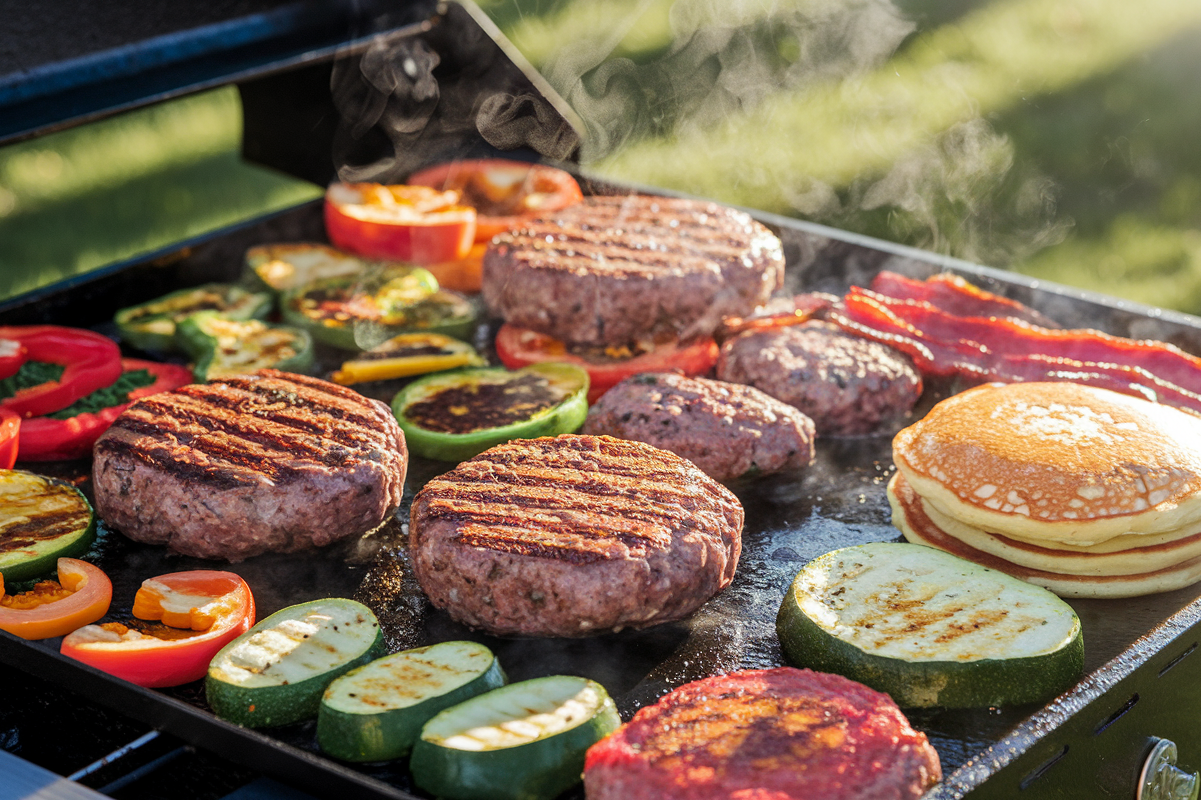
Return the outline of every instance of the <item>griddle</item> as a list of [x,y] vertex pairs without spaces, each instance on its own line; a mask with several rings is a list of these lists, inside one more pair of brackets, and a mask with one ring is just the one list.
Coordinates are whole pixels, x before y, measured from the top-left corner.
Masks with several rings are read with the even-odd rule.
[[[785,589],[805,562],[836,547],[900,538],[891,521],[884,487],[891,474],[890,429],[872,437],[819,441],[816,464],[804,471],[732,484],[747,512],[743,554],[734,583],[686,621],[581,640],[506,639],[477,635],[430,606],[411,578],[404,553],[408,504],[422,484],[451,465],[414,458],[397,518],[372,535],[312,553],[261,556],[232,566],[253,588],[261,617],[290,604],[325,596],[355,596],[378,612],[392,650],[465,637],[492,647],[512,680],[559,673],[585,675],[607,686],[625,718],[673,687],[706,675],[784,664],[774,630],[774,618]],[[930,737],[942,760],[945,779],[926,798],[1133,797],[1140,768],[1159,736],[1177,741],[1184,766],[1201,767],[1201,743],[1191,738],[1191,717],[1201,709],[1201,659],[1198,655],[1201,585],[1180,591],[1129,600],[1072,601],[1084,624],[1087,673],[1074,688],[1046,706],[909,712],[912,723]],[[24,642],[0,631],[0,662],[222,758],[319,796],[410,798],[425,796],[412,788],[404,762],[359,767],[337,763],[316,749],[312,721],[265,731],[246,730],[217,719],[206,709],[200,684],[160,691],[137,688],[58,655],[58,640]],[[1201,319],[1030,280],[976,265],[786,218],[751,212],[781,235],[788,264],[786,291],[842,292],[886,269],[917,278],[949,270],[988,290],[1025,302],[1066,326],[1095,327],[1117,335],[1161,339],[1201,354]],[[113,311],[178,289],[214,280],[237,280],[246,247],[273,242],[324,240],[319,203],[310,203],[0,303],[0,323],[84,325],[114,336]],[[336,75],[327,59],[302,57],[251,74],[239,83],[247,107],[246,156],[319,181],[333,176],[328,149],[340,133],[330,119],[329,85]],[[471,92],[494,80],[506,50],[468,26],[454,6],[445,18],[461,27],[416,24],[395,36],[427,35],[449,55],[441,73],[467,87],[453,94],[463,115],[472,112]],[[87,558],[104,568],[114,582],[113,614],[128,612],[137,587],[147,576],[214,565],[132,542],[101,523],[99,536]],[[411,139],[413,160],[499,152],[478,133],[449,119]],[[544,151],[517,150],[517,158],[571,158],[578,142],[568,113],[543,136]],[[20,465],[70,479],[90,491],[87,463]],[[929,385],[914,418],[960,387],[953,384]],[[650,190],[583,179],[588,194]],[[328,374],[343,358],[336,350],[319,349],[317,374]],[[386,402],[403,381],[355,387]],[[477,329],[476,343],[488,350],[497,322],[489,319]],[[508,86],[536,80],[520,68],[499,77]],[[326,93],[314,103],[279,103],[280,92],[291,98]],[[348,54],[358,58],[371,44],[358,41]],[[221,766],[209,766],[210,781],[218,782]],[[421,165],[398,163],[397,173]],[[297,130],[313,132],[301,142]]]

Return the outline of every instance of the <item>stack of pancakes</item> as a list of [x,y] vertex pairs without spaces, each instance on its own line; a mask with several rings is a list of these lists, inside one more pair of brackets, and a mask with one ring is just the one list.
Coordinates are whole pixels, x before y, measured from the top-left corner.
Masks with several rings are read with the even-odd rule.
[[1020,383],[982,385],[938,403],[922,421],[901,431],[892,442],[897,472],[888,487],[894,522],[910,542],[933,546],[1040,585],[1064,597],[1127,597],[1177,589],[1201,580],[1201,418],[1163,405],[1101,389],[1068,383]]

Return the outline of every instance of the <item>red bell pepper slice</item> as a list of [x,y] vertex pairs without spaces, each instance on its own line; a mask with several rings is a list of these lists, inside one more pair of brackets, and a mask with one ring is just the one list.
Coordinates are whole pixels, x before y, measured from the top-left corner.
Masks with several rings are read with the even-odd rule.
[[334,183],[327,189],[324,210],[326,230],[331,242],[340,249],[370,258],[421,264],[439,263],[461,259],[468,254],[473,244],[476,227],[476,209],[458,204],[458,192],[440,192],[428,187],[358,183]]
[[46,461],[82,458],[90,455],[95,442],[108,428],[120,413],[137,399],[192,383],[194,379],[191,370],[183,366],[133,359],[121,359],[120,364],[125,372],[143,370],[149,371],[155,379],[155,383],[129,391],[128,401],[93,412],[86,412],[62,420],[44,416],[25,420],[21,423],[19,457],[24,461]]
[[18,445],[21,419],[19,415],[0,407],[0,469],[11,469],[15,463],[18,455]]
[[[120,352],[116,343],[106,337],[88,330],[46,325],[42,326],[14,326],[0,327],[0,378],[12,375],[28,360],[62,365],[65,369],[60,379],[17,391],[13,396],[0,401],[0,406],[25,417],[47,414],[63,409],[92,392],[113,383],[121,374]],[[14,341],[20,352],[13,354]]]
[[163,623],[166,628],[147,626],[141,630],[118,623],[85,626],[67,636],[60,647],[64,655],[140,686],[154,688],[180,685],[204,678],[210,661],[223,646],[249,629],[255,621],[255,605],[251,590],[241,577],[231,572],[208,570],[197,570],[163,575],[144,581],[134,600],[133,615],[140,619]]
[[50,581],[39,582],[31,591],[15,595],[4,595],[3,575],[0,575],[0,629],[29,640],[43,639],[62,636],[99,619],[107,613],[112,598],[112,583],[104,572],[92,564],[74,558],[60,558],[57,562],[58,582]]

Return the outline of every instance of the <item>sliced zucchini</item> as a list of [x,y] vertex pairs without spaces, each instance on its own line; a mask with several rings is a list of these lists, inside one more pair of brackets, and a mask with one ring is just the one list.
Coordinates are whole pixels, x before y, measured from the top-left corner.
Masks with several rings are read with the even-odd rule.
[[346,362],[330,378],[335,382],[345,385],[407,377],[469,366],[484,366],[486,362],[480,357],[474,347],[464,341],[441,334],[427,333],[413,333],[398,335]]
[[441,290],[407,309],[403,318],[395,324],[404,330],[416,332],[437,333],[465,340],[470,338],[474,330],[478,313],[475,303],[465,296],[456,292]]
[[246,251],[244,259],[246,274],[251,283],[278,293],[318,280],[354,276],[379,267],[378,262],[368,261],[341,251],[328,245],[316,243],[280,243],[251,247]]
[[438,292],[437,281],[428,270],[414,267],[397,267],[386,269],[377,269],[358,276],[317,280],[284,292],[281,298],[281,311],[286,322],[309,331],[315,340],[341,349],[356,350],[369,349],[406,330],[407,314],[418,304]]
[[313,363],[313,344],[310,334],[299,328],[284,326],[272,326],[258,320],[232,320],[210,311],[192,315],[179,323],[176,337],[181,347],[195,362],[193,371],[197,380],[202,382],[237,374],[244,374],[267,368],[302,373],[309,371]]
[[426,721],[441,711],[477,695],[504,685],[505,675],[493,653],[481,644],[465,641],[452,641],[395,653],[358,668],[333,681],[323,694],[318,715],[317,742],[327,754],[346,761],[365,762],[395,759],[410,751]]
[[785,597],[776,620],[785,657],[794,665],[842,675],[889,694],[902,707],[972,707],[1003,706],[1046,701],[1073,685],[1082,673],[1084,651],[1080,620],[1069,605],[1045,589],[929,547],[904,543],[876,543],[835,550],[808,563],[796,577]]
[[517,438],[532,438],[572,432],[582,425],[587,413],[588,374],[577,365],[555,362],[542,362],[514,371],[498,368],[473,368],[432,375],[413,382],[393,398],[392,410],[406,436],[406,442],[413,453],[436,460],[458,461],[472,457],[495,445]]
[[200,311],[214,311],[230,319],[260,319],[266,317],[273,305],[272,295],[267,292],[251,292],[231,284],[212,283],[173,292],[148,302],[119,310],[114,318],[123,342],[138,349],[154,351],[167,351],[176,348],[176,325],[185,318]]
[[415,783],[436,796],[453,800],[549,800],[580,781],[587,749],[621,725],[613,702],[601,685],[581,677],[551,676],[517,683],[487,692],[441,712],[426,723],[414,748],[410,764]]
[[23,471],[13,470],[0,470],[0,573],[8,583],[21,581],[56,572],[59,557],[75,557],[85,553],[95,536],[95,516],[92,508],[81,492],[65,482]]
[[220,650],[210,663],[206,679],[206,698],[217,716],[247,727],[271,727],[299,721],[316,715],[323,692],[333,679],[385,653],[382,631],[373,613],[363,604],[343,598],[328,598],[288,607],[269,616]]

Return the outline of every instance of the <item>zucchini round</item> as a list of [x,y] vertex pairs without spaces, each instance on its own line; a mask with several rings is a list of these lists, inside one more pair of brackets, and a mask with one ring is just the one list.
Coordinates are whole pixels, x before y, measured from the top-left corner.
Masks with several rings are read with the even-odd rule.
[[1073,685],[1082,673],[1084,651],[1080,620],[1071,607],[1047,590],[932,548],[904,543],[874,543],[832,551],[805,565],[784,597],[777,619],[777,630],[785,656],[792,665],[840,674],[891,695],[900,707],[994,707],[1046,701]]
[[75,557],[85,553],[95,536],[95,513],[85,497],[78,489],[65,482],[20,470],[0,470],[0,572],[6,582],[17,582],[56,572],[59,557]]
[[383,657],[349,672],[333,681],[323,695],[318,713],[317,740],[323,751],[336,758],[354,762],[384,761],[397,758],[409,752],[426,722],[441,711],[477,695],[504,685],[505,675],[493,653],[484,645],[467,641],[452,641],[404,651]]
[[498,368],[465,369],[431,375],[413,382],[394,397],[392,408],[412,453],[436,460],[459,461],[476,456],[491,447],[513,439],[552,436],[576,431],[587,416],[588,375],[582,368],[571,364],[543,362],[515,371]]
[[436,796],[453,800],[550,800],[581,780],[586,750],[621,725],[615,706],[602,686],[590,680],[571,676],[549,676],[506,686],[475,697],[438,714],[425,725],[413,750],[410,766],[416,784]]
[[217,716],[243,726],[256,728],[283,725],[315,716],[326,687],[339,676],[385,653],[382,631],[373,613],[359,602],[341,598],[328,598],[291,606],[274,613],[222,648],[209,664],[205,685],[207,702]]
[[275,326],[256,320],[230,320],[215,312],[200,312],[181,321],[177,327],[177,343],[195,362],[193,373],[197,381],[204,382],[238,374],[245,374],[266,368],[272,368],[288,372],[305,373],[312,369],[314,355],[312,339],[307,331],[295,327]]
[[255,246],[248,249],[244,258],[246,283],[276,293],[282,292],[320,279],[339,278],[361,274],[379,268],[378,264],[338,250],[328,245],[316,243],[298,242]]
[[168,351],[177,348],[176,335],[178,323],[195,313],[202,311],[214,311],[229,319],[241,320],[265,318],[273,308],[273,296],[268,292],[250,292],[233,284],[210,283],[193,288],[176,291],[140,305],[120,309],[114,317],[122,342],[138,349],[153,351]]

